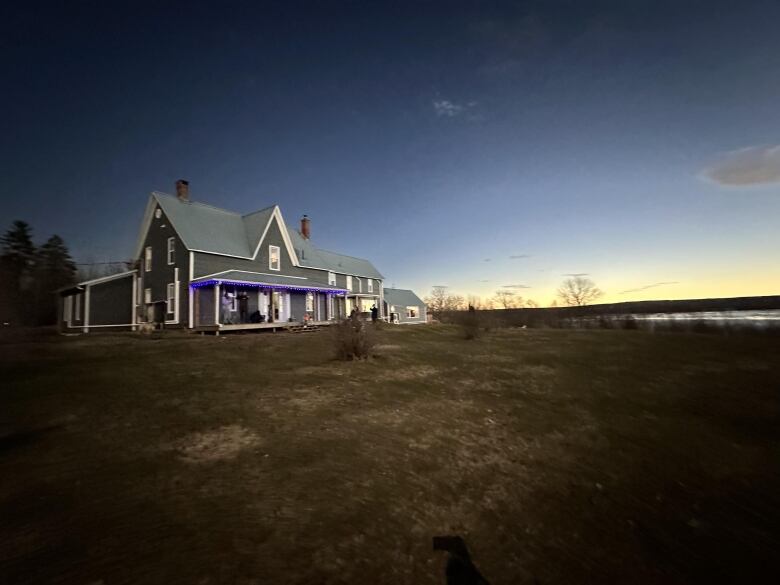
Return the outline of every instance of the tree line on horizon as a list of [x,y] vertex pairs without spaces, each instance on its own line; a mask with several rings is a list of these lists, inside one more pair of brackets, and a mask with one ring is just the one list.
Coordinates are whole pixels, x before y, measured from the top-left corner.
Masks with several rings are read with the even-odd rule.
[[[470,310],[517,309],[522,308],[539,308],[540,304],[531,299],[526,299],[514,291],[504,290],[499,290],[491,297],[483,298],[476,295],[463,296],[450,293],[447,286],[434,286],[429,295],[423,299],[427,306],[429,311],[435,315],[447,311]],[[592,303],[605,294],[595,284],[592,280],[582,276],[574,276],[563,281],[557,292],[557,298],[549,307],[559,307],[558,300],[565,306],[585,306]]]
[[64,241],[58,234],[51,235],[40,247],[34,244],[30,224],[17,219],[0,239],[0,319],[3,325],[50,325],[56,323],[57,313],[56,291],[75,283],[77,274],[76,266]]

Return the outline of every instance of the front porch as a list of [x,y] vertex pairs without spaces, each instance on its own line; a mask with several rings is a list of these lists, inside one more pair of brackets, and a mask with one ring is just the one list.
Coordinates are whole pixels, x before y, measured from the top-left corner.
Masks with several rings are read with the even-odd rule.
[[252,282],[248,280],[230,280],[216,279],[193,283],[190,288],[192,307],[191,327],[194,331],[205,332],[256,330],[264,329],[279,330],[307,324],[325,324],[336,321],[346,316],[346,291],[326,285],[311,285],[297,282],[290,284],[279,282],[283,277],[275,277],[276,282]]
[[276,331],[297,332],[302,332],[315,331],[325,326],[333,324],[335,320],[327,321],[289,322],[254,323],[213,325],[203,325],[195,327],[194,331],[202,334],[209,333],[215,334],[245,331],[270,330],[275,333]]

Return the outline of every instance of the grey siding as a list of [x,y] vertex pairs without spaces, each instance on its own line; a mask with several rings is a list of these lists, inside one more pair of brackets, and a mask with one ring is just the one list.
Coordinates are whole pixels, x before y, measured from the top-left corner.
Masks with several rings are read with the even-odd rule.
[[[151,288],[151,302],[166,301],[168,283],[174,282],[175,268],[179,268],[179,325],[166,325],[170,327],[186,327],[188,322],[188,313],[189,309],[188,298],[189,253],[164,212],[159,219],[153,216],[142,247],[139,267],[141,298],[142,304],[144,299],[144,289]],[[175,237],[175,261],[173,265],[167,264],[167,243],[169,237]],[[146,246],[152,246],[152,264],[151,271],[147,272],[143,263]],[[173,320],[174,316],[167,314],[165,320]],[[142,309],[142,314],[146,316],[146,311]]]
[[132,322],[133,301],[132,294],[134,273],[125,277],[101,283],[90,285],[90,306],[89,325],[128,324]]
[[290,296],[290,303],[291,315],[295,321],[302,321],[305,311],[305,305],[306,293],[291,291]]
[[[327,271],[294,266],[285,246],[278,224],[274,218],[261,245],[257,257],[253,260],[196,252],[194,266],[194,278],[208,275],[228,270],[243,270],[253,272],[304,277],[308,279],[308,285],[327,284]],[[271,245],[279,246],[280,250],[280,271],[269,270],[269,249]]]

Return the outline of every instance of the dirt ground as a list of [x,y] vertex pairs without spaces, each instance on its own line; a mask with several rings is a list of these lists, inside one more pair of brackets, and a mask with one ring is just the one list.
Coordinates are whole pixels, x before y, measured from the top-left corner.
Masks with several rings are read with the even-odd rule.
[[214,337],[175,335],[158,338],[112,335],[73,337],[4,335],[0,342],[0,583],[135,584],[443,584],[446,554],[432,550],[433,535],[462,535],[479,570],[493,585],[535,583],[780,583],[780,346],[772,338],[616,331],[501,330],[467,341],[451,326],[383,328],[374,359],[364,362],[333,362],[330,335],[255,334]]

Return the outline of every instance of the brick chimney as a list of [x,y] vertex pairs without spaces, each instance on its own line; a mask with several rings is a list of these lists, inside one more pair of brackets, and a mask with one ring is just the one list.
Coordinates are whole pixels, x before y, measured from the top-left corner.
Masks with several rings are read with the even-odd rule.
[[181,179],[176,181],[175,185],[177,198],[181,201],[189,201],[189,181]]
[[300,231],[303,238],[308,240],[310,237],[310,220],[307,215],[304,214],[302,218],[301,217]]

